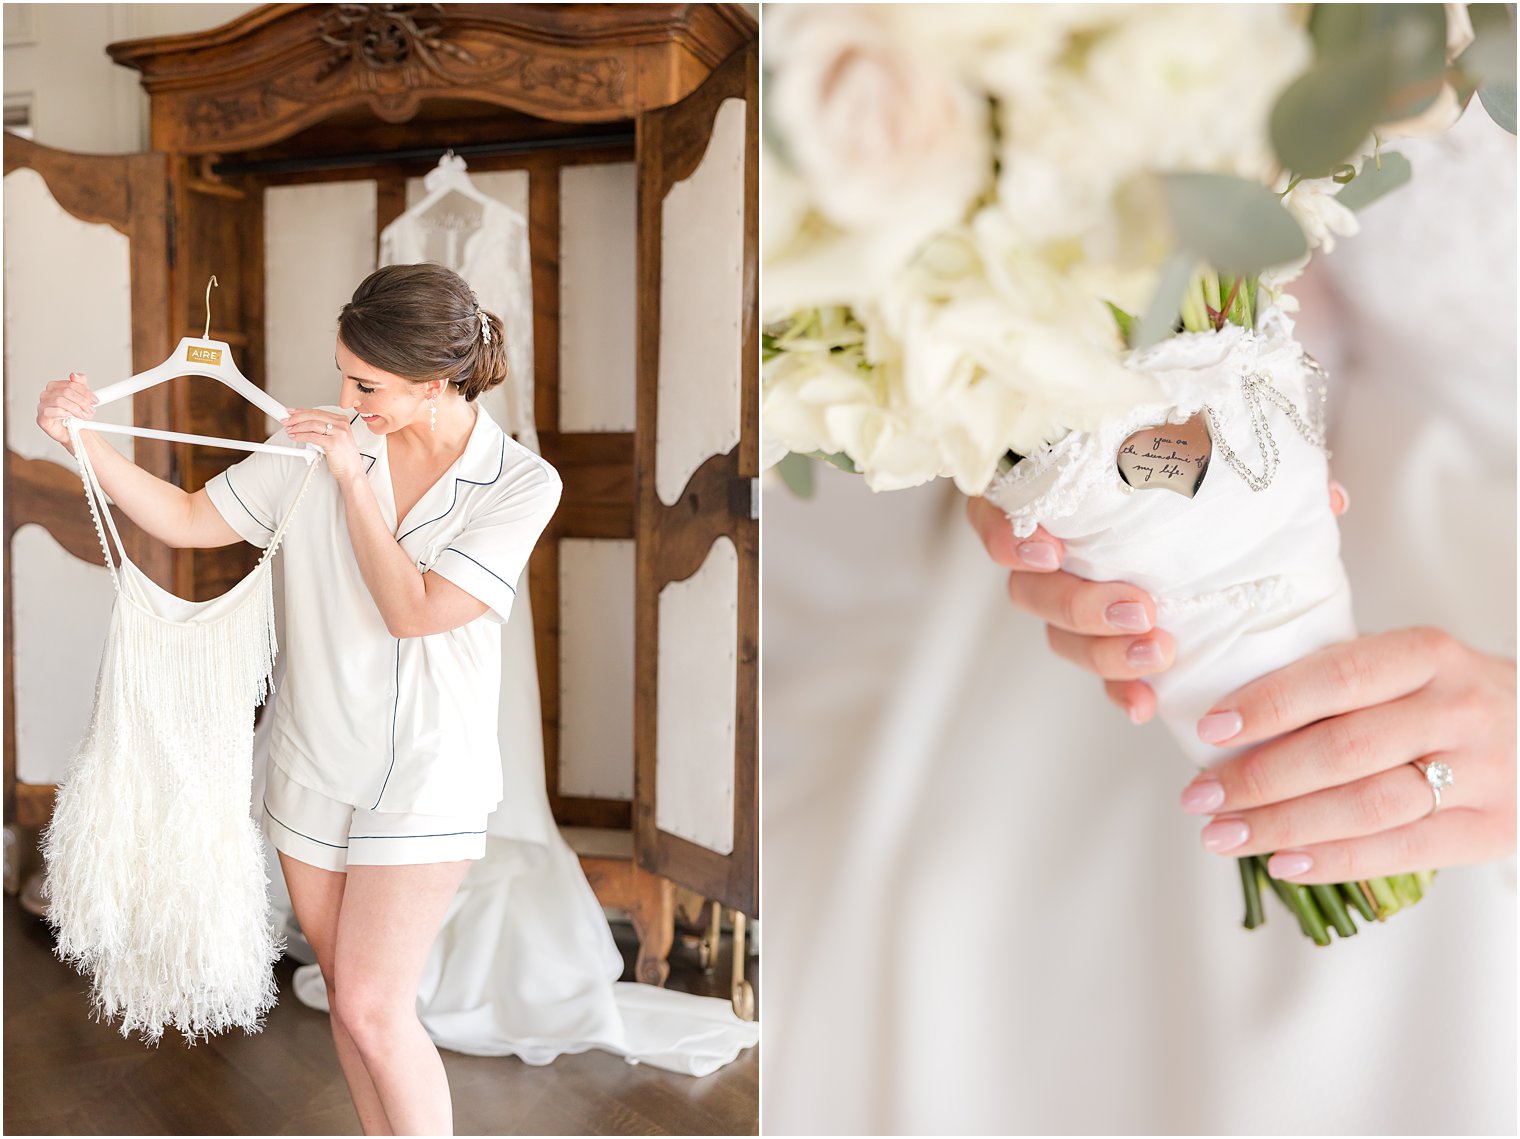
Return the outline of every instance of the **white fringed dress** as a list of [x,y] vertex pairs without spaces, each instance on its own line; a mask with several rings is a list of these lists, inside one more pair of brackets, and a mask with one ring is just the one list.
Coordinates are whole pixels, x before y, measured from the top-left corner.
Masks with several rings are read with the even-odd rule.
[[[162,589],[128,560],[76,426],[70,435],[116,594],[98,677],[92,719],[59,791],[52,820],[43,834],[47,896],[58,956],[90,975],[94,1014],[156,1044],[170,1025],[192,1043],[236,1026],[253,1033],[277,997],[271,970],[283,949],[270,924],[262,841],[249,812],[254,709],[268,694],[276,651],[270,561],[300,500],[299,494],[254,570],[224,595],[205,602],[189,602]],[[116,543],[121,558],[114,562],[102,523]]]

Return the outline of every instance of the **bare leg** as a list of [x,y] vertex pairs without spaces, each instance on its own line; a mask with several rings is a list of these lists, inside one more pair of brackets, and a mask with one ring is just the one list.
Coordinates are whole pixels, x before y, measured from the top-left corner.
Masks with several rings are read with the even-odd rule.
[[394,1135],[377,1092],[356,1046],[336,1011],[335,992],[336,965],[335,952],[339,915],[344,896],[347,874],[314,867],[278,851],[285,879],[301,929],[316,952],[328,993],[332,1032],[339,1061],[364,1135]]
[[350,866],[338,921],[335,962],[337,982],[333,1007],[355,1044],[395,1135],[452,1135],[452,1106],[442,1060],[416,1015],[416,997],[422,971],[446,910],[468,868],[468,860],[445,863],[397,866]]

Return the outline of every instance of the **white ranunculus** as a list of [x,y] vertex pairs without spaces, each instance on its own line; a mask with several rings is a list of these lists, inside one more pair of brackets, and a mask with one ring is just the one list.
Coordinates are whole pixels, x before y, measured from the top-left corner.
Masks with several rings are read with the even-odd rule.
[[939,60],[894,36],[875,11],[855,5],[780,5],[767,7],[767,115],[791,165],[801,177],[819,214],[837,228],[860,231],[906,231],[922,236],[963,220],[969,204],[986,189],[992,176],[987,104],[954,78]]

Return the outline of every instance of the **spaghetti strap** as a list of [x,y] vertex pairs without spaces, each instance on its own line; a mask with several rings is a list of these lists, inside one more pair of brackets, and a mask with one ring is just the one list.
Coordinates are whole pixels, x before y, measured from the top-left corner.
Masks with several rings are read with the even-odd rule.
[[270,541],[256,565],[256,569],[270,559],[276,553],[282,542],[288,526],[302,501],[318,466],[315,456],[308,456],[307,461],[307,469],[288,510],[280,521]]
[[73,447],[74,456],[79,469],[91,515],[103,553],[105,566],[110,570],[115,588],[120,591],[120,580],[106,535],[106,527],[115,541],[121,562],[127,562],[125,549],[92,463],[88,456],[79,428],[74,421],[70,419],[67,428]]

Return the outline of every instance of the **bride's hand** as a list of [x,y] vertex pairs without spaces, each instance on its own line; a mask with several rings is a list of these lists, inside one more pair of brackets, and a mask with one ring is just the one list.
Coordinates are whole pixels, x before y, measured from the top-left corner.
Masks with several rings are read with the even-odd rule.
[[[1257,746],[1204,771],[1182,792],[1183,809],[1215,817],[1202,831],[1205,849],[1232,857],[1274,852],[1267,869],[1276,877],[1303,883],[1331,883],[1419,871],[1503,857],[1515,851],[1516,755],[1515,662],[1477,652],[1437,629],[1419,628],[1365,637],[1328,648],[1242,687],[1217,703],[1199,724],[1199,736],[1208,743]],[[1439,810],[1432,814],[1433,791],[1414,761],[1449,764],[1455,782],[1441,790]]]
[[44,386],[39,398],[36,419],[38,426],[53,439],[72,452],[72,445],[64,423],[67,418],[93,419],[97,399],[91,390],[83,373],[71,372],[67,380],[55,380]]
[[[982,497],[968,499],[967,516],[994,562],[1011,570],[1008,587],[1012,602],[1046,622],[1049,646],[1059,655],[1104,679],[1106,696],[1139,725],[1155,715],[1156,701],[1152,688],[1140,678],[1167,670],[1174,661],[1174,644],[1167,632],[1155,628],[1155,602],[1145,591],[1122,582],[1095,583],[1058,570],[1065,554],[1061,541],[1039,528],[1028,539],[1016,539],[1005,513]],[[1344,487],[1332,480],[1329,485],[1331,508],[1337,516],[1344,514],[1350,502]]]
[[1041,529],[1022,541],[1014,536],[1006,514],[984,498],[969,499],[967,516],[994,562],[1011,570],[1007,589],[1014,604],[1046,622],[1049,646],[1059,655],[1104,679],[1107,696],[1139,724],[1155,715],[1155,693],[1139,677],[1165,671],[1173,662],[1174,644],[1167,632],[1155,628],[1156,608],[1150,595],[1137,587],[1119,582],[1093,582],[1059,570],[1065,552],[1061,542]]
[[348,417],[319,410],[293,408],[290,414],[282,423],[289,438],[297,444],[306,443],[315,444],[324,452],[329,470],[335,479],[341,482],[350,475],[364,473]]

